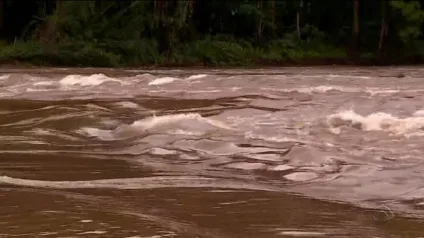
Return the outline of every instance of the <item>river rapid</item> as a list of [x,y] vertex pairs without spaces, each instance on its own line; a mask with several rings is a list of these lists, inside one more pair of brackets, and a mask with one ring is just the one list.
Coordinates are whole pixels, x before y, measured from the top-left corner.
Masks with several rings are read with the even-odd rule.
[[302,67],[297,68],[245,69],[120,70],[106,69],[0,69],[0,237],[150,237],[223,237],[424,237],[424,67]]

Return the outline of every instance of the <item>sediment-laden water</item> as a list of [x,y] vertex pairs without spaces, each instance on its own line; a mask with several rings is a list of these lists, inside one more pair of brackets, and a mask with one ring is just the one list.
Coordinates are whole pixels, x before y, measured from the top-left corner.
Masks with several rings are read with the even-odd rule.
[[320,68],[296,68],[235,70],[157,70],[153,71],[94,69],[1,69],[0,76],[0,237],[265,237],[424,237],[424,69],[413,67],[351,68],[324,67]]

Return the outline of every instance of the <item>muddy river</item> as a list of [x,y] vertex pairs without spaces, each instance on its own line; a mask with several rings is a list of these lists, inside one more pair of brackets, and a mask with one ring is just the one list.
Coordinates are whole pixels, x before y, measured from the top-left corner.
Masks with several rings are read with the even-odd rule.
[[424,237],[424,67],[370,67],[364,68],[322,67],[273,69],[165,70],[57,69],[0,69],[0,237],[115,237],[119,238],[204,237],[222,238],[323,237]]

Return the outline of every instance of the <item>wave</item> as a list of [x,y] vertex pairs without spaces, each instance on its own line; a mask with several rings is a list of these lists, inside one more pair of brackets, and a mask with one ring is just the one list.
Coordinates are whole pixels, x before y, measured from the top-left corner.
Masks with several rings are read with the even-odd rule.
[[[420,116],[414,116],[403,118],[399,118],[387,113],[382,112],[378,112],[365,116],[358,114],[352,110],[347,110],[328,116],[327,122],[332,132],[339,135],[341,127],[346,126],[355,128],[360,130],[367,131],[382,131],[389,132],[396,135],[421,135],[423,131],[424,127],[424,117]],[[420,115],[421,111],[417,111],[415,115]]]
[[106,82],[116,82],[122,84],[124,83],[120,80],[115,78],[107,77],[106,75],[102,74],[94,74],[89,76],[77,75],[69,75],[59,81],[60,84],[66,86],[73,86],[77,85],[82,86],[97,86],[102,84]]
[[156,129],[162,126],[171,125],[185,121],[191,121],[200,122],[211,125],[218,128],[230,130],[233,129],[220,121],[203,117],[197,113],[188,113],[186,114],[177,114],[157,116],[153,116],[145,119],[139,120],[134,122],[131,126],[145,130],[149,130]]
[[9,78],[11,76],[8,74],[4,75],[0,75],[0,80],[4,80]]
[[206,133],[217,129],[234,130],[230,127],[221,121],[203,117],[197,113],[188,113],[186,114],[174,114],[170,115],[154,116],[133,122],[132,124],[123,124],[112,130],[104,130],[96,128],[81,128],[81,130],[90,136],[97,137],[104,140],[109,140],[132,137],[133,136],[149,134],[149,133],[163,131],[171,131],[175,134],[176,131],[183,131],[187,134],[195,134],[197,135]]
[[181,80],[179,78],[171,77],[161,77],[163,78],[159,78],[152,80],[154,81],[149,82],[148,85],[161,85],[171,83],[177,80]]
[[206,74],[195,74],[197,75],[193,75],[186,78],[190,80],[203,78],[209,76]]
[[344,93],[366,93],[372,96],[378,95],[382,95],[393,94],[401,92],[410,93],[422,92],[424,89],[403,90],[387,88],[362,88],[350,87],[331,85],[319,85],[321,86],[305,87],[288,89],[284,89],[262,88],[271,91],[294,92],[305,93],[309,94],[318,93],[325,93],[329,92],[336,91]]
[[0,176],[0,183],[19,186],[43,188],[66,189],[83,189],[102,188],[117,189],[130,190],[151,189],[175,187],[182,188],[214,188],[244,190],[271,191],[276,192],[280,190],[279,188],[265,185],[248,183],[240,181],[225,179],[208,178],[197,176],[157,176],[153,177],[131,178],[107,179],[83,181],[48,181],[25,179],[15,178],[7,176]]

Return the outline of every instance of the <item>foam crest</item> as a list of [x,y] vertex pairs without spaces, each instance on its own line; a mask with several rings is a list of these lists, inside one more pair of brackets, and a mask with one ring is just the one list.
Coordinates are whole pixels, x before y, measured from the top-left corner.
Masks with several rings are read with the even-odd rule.
[[4,80],[9,78],[10,75],[8,74],[4,75],[0,75],[0,80]]
[[329,78],[341,78],[345,79],[343,78],[359,79],[368,79],[372,78],[368,76],[364,76],[350,75],[342,75],[334,74],[330,74],[326,76]]
[[128,108],[135,109],[139,107],[139,105],[135,103],[127,101],[121,101],[123,102],[119,102],[115,103],[115,105],[123,108]]
[[340,134],[340,127],[344,126],[348,126],[356,128],[365,131],[383,131],[392,133],[396,135],[420,135],[424,127],[424,117],[420,116],[416,116],[404,118],[399,118],[387,113],[382,112],[378,112],[365,116],[358,114],[352,110],[346,110],[329,116],[327,122],[331,129],[333,133]]
[[160,77],[162,78],[158,78],[148,83],[148,85],[161,85],[171,83],[177,80],[179,80],[179,78],[171,77]]
[[34,86],[51,86],[55,84],[55,82],[53,81],[42,81],[34,83]]
[[101,140],[107,141],[111,141],[115,140],[115,138],[112,131],[110,130],[104,130],[96,128],[94,128],[84,127],[77,131],[78,133],[89,136],[98,138]]
[[161,176],[137,178],[104,179],[99,180],[77,181],[49,181],[35,180],[15,178],[7,176],[0,176],[0,183],[21,186],[43,188],[66,189],[77,189],[100,188],[118,189],[129,190],[150,189],[176,187],[183,188],[214,188],[237,189],[241,189],[265,191],[278,191],[278,188],[257,184],[249,184],[244,182],[233,180],[227,180],[212,178],[208,178],[197,176]]
[[200,79],[209,76],[206,74],[196,74],[198,75],[193,75],[188,77],[187,79],[190,80],[196,79]]
[[133,137],[160,131],[165,131],[171,134],[199,135],[203,135],[204,133],[218,129],[233,130],[233,129],[222,122],[217,120],[202,117],[200,114],[194,113],[189,113],[187,114],[178,114],[158,116],[154,116],[133,122],[132,124],[122,124],[114,130],[104,130],[96,128],[89,128],[85,127],[80,129],[80,133],[98,138],[106,141]]
[[356,88],[339,86],[335,85],[319,85],[321,86],[304,87],[300,87],[284,89],[279,89],[267,87],[263,87],[260,89],[274,91],[286,92],[290,92],[309,93],[307,94],[316,93],[325,93],[331,91],[336,91],[353,93],[354,92],[359,92],[360,90]]
[[[196,113],[188,113],[186,114],[174,114],[170,115],[154,116],[144,119],[136,121],[130,126],[141,129],[145,131],[162,129],[167,129],[167,127],[171,127],[168,129],[175,129],[175,124],[179,124],[181,126],[196,127],[195,123],[192,122],[201,122],[199,123],[210,125],[214,127],[229,130],[233,129],[220,121],[208,118],[203,118],[200,114]],[[184,125],[180,123],[189,122]],[[203,124],[198,126],[204,126]]]
[[73,86],[77,85],[82,86],[97,86],[103,83],[108,82],[116,82],[121,83],[123,82],[115,78],[107,77],[106,75],[102,74],[94,74],[89,76],[75,75],[69,75],[62,79],[59,83],[62,85],[69,86]]
[[299,92],[308,93],[324,93],[326,92],[336,90],[334,91],[349,92],[355,92],[356,90],[354,89],[345,87],[328,85],[321,85],[319,86],[306,88],[302,88],[298,89]]
[[424,116],[424,110],[419,110],[415,112],[414,115],[415,116],[421,117],[419,116]]
[[[398,89],[386,88],[379,88],[367,87],[363,88],[357,87],[351,87],[335,85],[321,85],[319,86],[304,87],[300,87],[285,89],[279,89],[264,87],[261,89],[273,91],[290,92],[295,92],[311,94],[316,93],[325,93],[329,92],[336,91],[344,93],[360,93],[362,92],[370,94],[372,96],[383,94],[394,94],[402,91]],[[401,90],[404,92],[420,92],[423,90],[417,89],[412,90]]]

